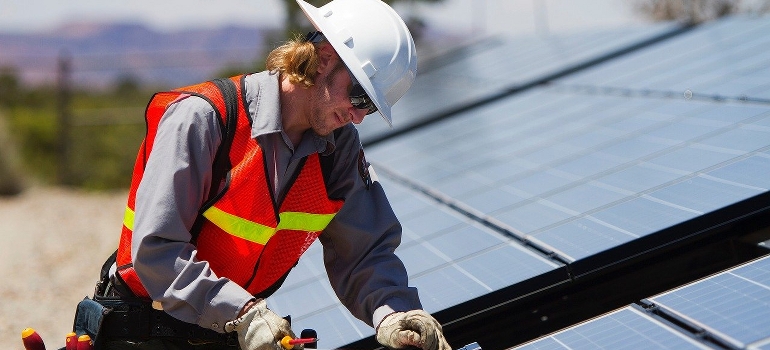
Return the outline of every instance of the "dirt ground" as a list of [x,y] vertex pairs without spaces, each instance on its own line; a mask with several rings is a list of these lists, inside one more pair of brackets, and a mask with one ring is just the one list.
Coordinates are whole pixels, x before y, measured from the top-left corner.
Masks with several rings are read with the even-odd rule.
[[0,197],[0,237],[3,241],[0,247],[0,349],[24,349],[20,336],[22,330],[27,327],[35,328],[42,337],[48,350],[63,347],[65,335],[71,330],[76,304],[86,296],[91,296],[102,264],[117,246],[126,196],[126,192],[106,193],[92,193],[54,188],[30,188],[20,195],[12,197]]

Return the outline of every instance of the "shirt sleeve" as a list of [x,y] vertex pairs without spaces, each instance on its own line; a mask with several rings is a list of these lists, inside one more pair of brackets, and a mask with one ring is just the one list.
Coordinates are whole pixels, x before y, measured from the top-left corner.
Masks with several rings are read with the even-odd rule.
[[212,164],[221,139],[218,117],[209,103],[199,97],[188,97],[169,106],[159,125],[153,148],[136,195],[135,225],[132,238],[132,253],[134,267],[139,278],[153,300],[160,302],[165,312],[178,319],[222,332],[224,323],[237,317],[240,310],[253,296],[232,281],[216,276],[207,262],[197,259],[197,249],[191,242],[190,230],[197,216],[199,209],[208,196],[212,179]]
[[332,287],[340,300],[355,317],[374,327],[388,314],[395,311],[406,311],[421,308],[416,288],[409,287],[406,270],[402,262],[394,253],[401,240],[401,227],[379,182],[367,181],[373,170],[366,162],[357,132],[351,124],[337,136],[333,170],[329,174],[327,187],[331,198],[345,198],[344,205],[319,238],[324,248],[324,262]]

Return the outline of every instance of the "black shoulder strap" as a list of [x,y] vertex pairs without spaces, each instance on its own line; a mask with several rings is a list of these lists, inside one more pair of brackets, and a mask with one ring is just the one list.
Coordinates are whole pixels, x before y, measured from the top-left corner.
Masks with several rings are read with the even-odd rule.
[[220,184],[225,180],[231,167],[229,154],[237,127],[237,123],[239,104],[237,90],[233,82],[230,79],[220,78],[212,81],[219,89],[222,94],[225,105],[226,117],[224,127],[221,133],[222,139],[213,162],[212,179],[208,197],[201,208],[194,224],[191,230],[191,243],[195,244],[203,224],[202,213],[212,205],[218,195]]
[[100,280],[102,281],[106,281],[109,277],[109,271],[112,265],[116,262],[117,250],[114,251],[107,259],[103,264],[100,271]]
[[212,81],[221,91],[225,103],[226,117],[225,129],[221,132],[223,137],[213,163],[213,169],[212,184],[209,199],[212,199],[216,194],[219,185],[224,178],[231,167],[229,155],[231,147],[237,127],[237,122],[239,105],[239,101],[236,88],[233,82],[229,79],[220,78]]

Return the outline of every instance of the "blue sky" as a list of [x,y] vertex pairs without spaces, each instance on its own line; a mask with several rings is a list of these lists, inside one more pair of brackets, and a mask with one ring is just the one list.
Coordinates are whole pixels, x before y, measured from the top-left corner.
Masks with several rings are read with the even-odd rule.
[[[131,21],[144,23],[156,29],[172,31],[181,28],[218,26],[227,24],[252,25],[256,23],[275,24],[282,23],[283,13],[281,0],[133,0],[129,1],[103,0],[2,0],[0,4],[0,32],[27,32],[51,30],[63,24],[78,21]],[[627,0],[445,0],[444,3],[433,5],[403,5],[396,8],[401,13],[416,13],[427,19],[430,25],[446,30],[468,33],[517,35],[544,32],[554,33],[584,29],[637,25],[644,22],[631,10],[633,1]]]

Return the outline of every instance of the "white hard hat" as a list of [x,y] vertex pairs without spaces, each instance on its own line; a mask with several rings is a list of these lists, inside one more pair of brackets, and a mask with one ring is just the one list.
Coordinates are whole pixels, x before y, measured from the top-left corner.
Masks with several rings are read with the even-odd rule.
[[408,90],[415,78],[417,58],[414,41],[405,23],[393,9],[381,0],[334,0],[318,8],[302,0],[296,0],[305,14],[317,30],[322,32],[359,83],[373,101],[383,118],[392,126],[391,108]]

